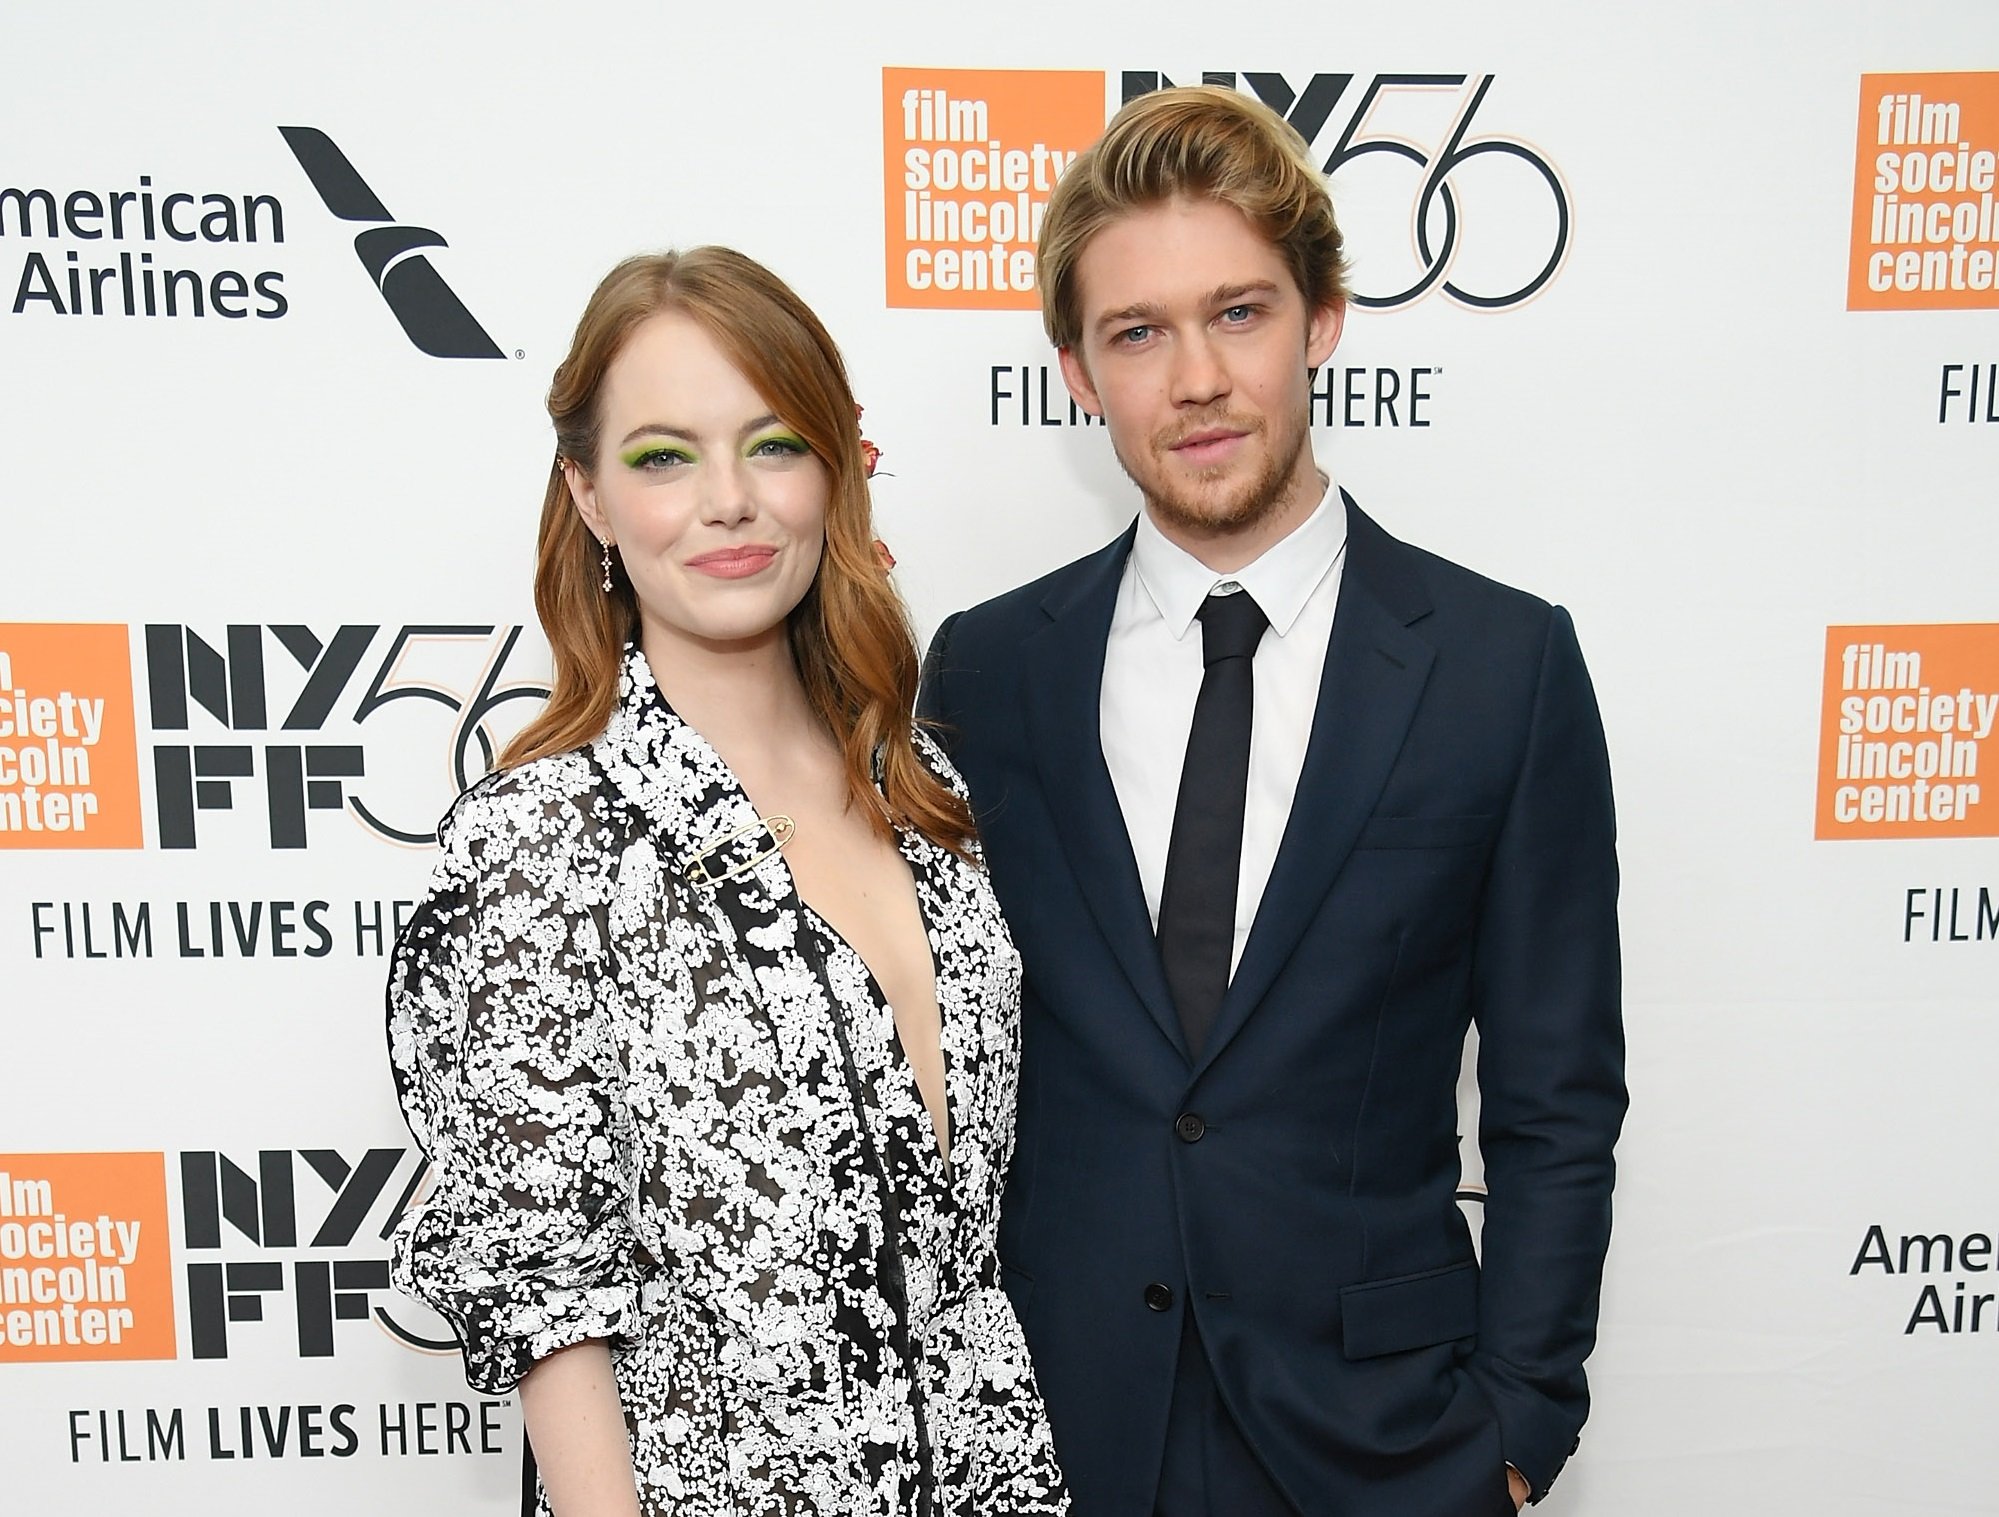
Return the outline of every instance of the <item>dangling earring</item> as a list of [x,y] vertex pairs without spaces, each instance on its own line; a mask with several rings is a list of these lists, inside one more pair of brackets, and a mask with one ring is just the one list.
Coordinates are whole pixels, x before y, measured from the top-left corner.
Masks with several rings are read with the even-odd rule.
[[611,574],[611,555],[610,546],[607,540],[601,542],[602,554],[601,560],[603,577],[601,587],[604,593],[611,593],[613,589]]

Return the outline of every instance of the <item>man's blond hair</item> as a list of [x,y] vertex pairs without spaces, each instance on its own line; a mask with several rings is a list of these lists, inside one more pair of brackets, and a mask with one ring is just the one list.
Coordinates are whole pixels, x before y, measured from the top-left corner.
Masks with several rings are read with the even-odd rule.
[[1285,258],[1308,305],[1314,309],[1346,299],[1343,240],[1324,181],[1302,136],[1267,106],[1230,88],[1208,85],[1159,89],[1128,102],[1113,118],[1103,135],[1062,173],[1045,214],[1038,250],[1038,277],[1045,329],[1057,348],[1074,347],[1083,335],[1079,270],[1082,253],[1099,232],[1126,214],[1180,197],[1216,200],[1234,207]]

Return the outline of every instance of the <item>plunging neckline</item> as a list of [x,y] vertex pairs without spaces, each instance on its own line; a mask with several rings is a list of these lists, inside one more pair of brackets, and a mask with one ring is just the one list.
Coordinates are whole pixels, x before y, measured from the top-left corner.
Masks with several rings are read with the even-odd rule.
[[897,830],[898,851],[910,873],[918,920],[931,960],[934,999],[938,1014],[938,1051],[944,1126],[941,1133],[932,1117],[895,1016],[895,1010],[877,976],[857,947],[820,911],[804,898],[786,860],[785,869],[792,893],[803,911],[834,945],[851,955],[859,968],[869,996],[877,1009],[887,1015],[891,1061],[912,1092],[929,1141],[920,1145],[941,1168],[946,1181],[953,1173],[951,1154],[957,1136],[958,1120],[952,1109],[950,1055],[944,1034],[946,1019],[944,979],[925,907],[915,861],[908,857],[901,828]]

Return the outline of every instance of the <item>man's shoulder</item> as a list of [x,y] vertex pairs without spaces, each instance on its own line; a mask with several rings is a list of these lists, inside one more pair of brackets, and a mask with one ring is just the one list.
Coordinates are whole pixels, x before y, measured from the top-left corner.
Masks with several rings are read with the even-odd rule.
[[1394,536],[1357,509],[1350,514],[1350,571],[1360,575],[1392,609],[1410,613],[1429,612],[1428,620],[1484,637],[1507,629],[1537,638],[1544,635],[1554,607],[1547,599]]
[[1019,636],[1030,627],[1040,624],[1111,574],[1128,554],[1131,534],[1129,528],[1110,543],[1026,583],[968,608],[949,619],[955,636]]

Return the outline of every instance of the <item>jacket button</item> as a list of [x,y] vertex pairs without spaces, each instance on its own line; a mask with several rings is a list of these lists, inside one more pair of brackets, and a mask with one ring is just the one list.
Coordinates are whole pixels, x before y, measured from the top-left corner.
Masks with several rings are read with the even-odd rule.
[[1206,1126],[1202,1117],[1195,1113],[1189,1112],[1180,1115],[1175,1121],[1174,1131],[1181,1140],[1190,1144],[1199,1141],[1205,1134]]
[[1174,1299],[1174,1294],[1170,1287],[1162,1283],[1155,1282],[1147,1285],[1144,1289],[1144,1300],[1147,1307],[1156,1312],[1165,1312],[1171,1309]]

